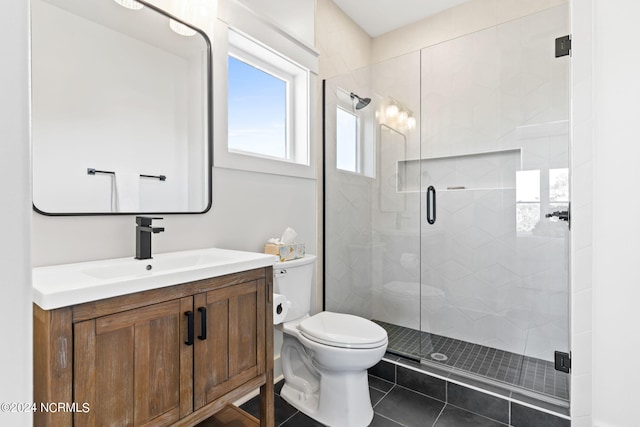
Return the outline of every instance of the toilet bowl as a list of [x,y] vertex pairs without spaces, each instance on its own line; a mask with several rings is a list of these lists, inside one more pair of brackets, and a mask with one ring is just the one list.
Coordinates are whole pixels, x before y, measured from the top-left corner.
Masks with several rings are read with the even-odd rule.
[[356,316],[326,311],[310,316],[311,281],[315,257],[308,254],[305,258],[276,264],[274,268],[274,291],[288,298],[290,305],[289,312],[283,324],[279,326],[283,333],[281,360],[285,383],[279,395],[303,413],[326,425],[340,427],[363,427],[369,425],[374,416],[369,393],[367,369],[379,362],[385,353],[388,341],[386,331],[378,325],[366,319]]

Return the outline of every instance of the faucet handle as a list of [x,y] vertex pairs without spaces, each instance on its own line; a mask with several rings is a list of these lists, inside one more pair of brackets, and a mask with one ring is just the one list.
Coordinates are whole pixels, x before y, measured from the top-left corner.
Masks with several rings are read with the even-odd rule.
[[136,219],[136,224],[140,226],[151,226],[153,220],[161,220],[164,218],[160,217],[149,217],[137,216]]

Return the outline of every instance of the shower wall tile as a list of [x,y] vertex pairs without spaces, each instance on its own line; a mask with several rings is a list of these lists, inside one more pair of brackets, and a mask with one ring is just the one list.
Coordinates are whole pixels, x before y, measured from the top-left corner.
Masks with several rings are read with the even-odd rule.
[[580,356],[572,359],[572,371],[574,375],[585,375],[591,373],[592,369],[592,337],[591,332],[586,332],[579,334],[575,334],[572,338],[572,351]]
[[[571,271],[572,355],[574,370],[571,385],[571,410],[573,417],[572,426],[592,426],[592,365],[591,361],[593,350],[591,317],[593,310],[588,298],[578,298],[579,295],[591,290],[593,283],[593,239],[591,229],[593,225],[593,169],[592,164],[594,148],[593,109],[593,1],[585,0],[572,3],[571,14],[573,40],[580,40],[572,50],[572,95],[574,99],[572,107],[573,138],[571,156],[573,170],[571,186],[572,190],[572,261]],[[583,236],[581,230],[585,230],[587,234]],[[578,231],[573,226],[578,223]]]
[[372,62],[376,63],[402,54],[438,44],[442,42],[532,14],[549,8],[568,3],[568,0],[528,0],[515,2],[511,0],[472,0],[461,5],[380,36],[373,39],[372,52]]
[[580,292],[576,292],[572,296],[573,317],[572,322],[572,334],[576,335],[592,331],[591,330],[592,312],[593,312],[592,305],[592,289],[587,289]]
[[[593,394],[592,376],[591,372],[586,374],[576,374],[572,375],[571,385],[572,389],[571,410],[572,415],[577,418],[589,416],[592,414],[591,397]],[[579,394],[575,394],[574,390],[579,390]]]
[[319,69],[320,79],[329,78],[350,72],[357,69],[368,66],[371,62],[371,37],[330,0],[316,0],[316,32],[315,47],[320,52]]
[[593,280],[592,272],[593,258],[593,254],[591,246],[589,245],[580,249],[573,249],[572,254],[572,289],[574,293],[583,291],[591,288]]

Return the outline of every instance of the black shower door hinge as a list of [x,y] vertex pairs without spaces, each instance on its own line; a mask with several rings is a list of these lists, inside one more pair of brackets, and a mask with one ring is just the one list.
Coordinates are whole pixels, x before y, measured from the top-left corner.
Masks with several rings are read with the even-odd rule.
[[560,37],[555,39],[555,58],[571,55],[571,47],[572,43],[571,38],[571,34],[566,36]]
[[555,351],[554,355],[555,363],[555,369],[562,372],[569,373],[571,368],[571,357],[569,353],[559,352],[561,351]]

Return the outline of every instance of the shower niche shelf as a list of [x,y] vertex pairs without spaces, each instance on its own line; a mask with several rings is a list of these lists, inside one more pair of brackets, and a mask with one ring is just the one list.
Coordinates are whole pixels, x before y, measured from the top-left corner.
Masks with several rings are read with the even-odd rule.
[[398,179],[397,188],[398,192],[408,193],[425,191],[429,186],[434,186],[437,191],[450,191],[515,190],[516,184],[516,171],[521,170],[521,148],[488,152],[416,159],[402,160],[397,162]]

